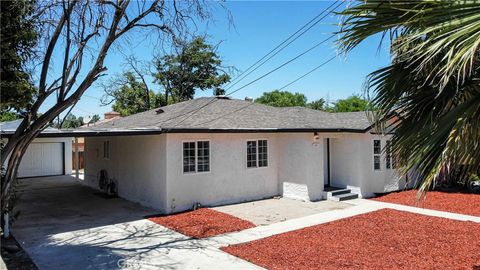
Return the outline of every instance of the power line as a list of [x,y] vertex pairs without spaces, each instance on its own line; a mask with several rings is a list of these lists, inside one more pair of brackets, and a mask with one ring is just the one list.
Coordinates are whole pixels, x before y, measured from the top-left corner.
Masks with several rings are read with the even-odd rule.
[[[255,80],[232,92],[226,95],[228,96],[253,83],[270,74],[296,59],[307,53],[321,44],[327,41],[333,37],[332,36],[322,41],[296,57],[291,59],[275,69],[263,75]],[[213,98],[205,104],[193,110],[181,115],[180,116],[187,115],[174,126],[175,127],[187,120],[190,116],[196,113],[202,109],[217,101],[219,99]],[[279,89],[281,90],[307,76],[316,70],[332,61],[337,56],[333,56],[327,60],[308,72],[291,82]],[[172,118],[167,120],[179,117],[179,116]],[[222,117],[222,116],[217,119]]]
[[278,89],[281,90],[282,90],[296,82],[307,76],[318,69],[322,67],[337,57],[335,56],[333,56],[326,61],[317,66],[301,76],[287,84],[280,88]]
[[[270,71],[266,73],[252,81],[233,91],[225,95],[228,96],[237,92],[242,89],[260,80],[278,70],[301,57],[334,37],[332,34],[331,36],[323,40],[316,44],[312,47],[291,59]],[[229,86],[226,90],[231,88],[265,63],[294,41],[304,34],[304,33],[310,29],[342,4],[341,2],[311,26],[294,39],[287,44],[282,48],[263,62],[257,67],[241,78],[236,82],[232,85]],[[167,121],[186,115],[188,115],[181,120],[174,126],[177,126],[185,121],[192,115],[204,108],[217,101],[219,99],[213,98],[205,104],[197,108],[183,114],[166,120]],[[284,41],[247,69],[247,70],[254,66],[261,61],[278,48],[296,34],[334,5],[333,3],[318,15]]]
[[334,35],[331,35],[331,36],[323,40],[300,54],[289,60],[285,62],[279,66],[268,72],[255,79],[235,90],[225,95],[227,95],[228,96],[262,79],[285,66],[294,61],[313,50],[334,37]]
[[[263,65],[287,47],[292,43],[299,38],[316,25],[321,21],[333,11],[339,7],[343,3],[341,2],[332,9],[330,11],[315,22],[306,29],[292,40],[290,42],[289,40],[318,18],[335,4],[334,1],[330,6],[325,9],[319,14],[312,19],[304,25],[298,30],[269,52],[249,67],[243,72],[233,80],[226,90],[230,89]],[[256,66],[259,62],[261,65]],[[274,52],[276,52],[272,55],[269,55]],[[279,47],[280,49],[276,51]],[[252,69],[255,65],[256,67]],[[289,42],[286,44],[284,43]]]

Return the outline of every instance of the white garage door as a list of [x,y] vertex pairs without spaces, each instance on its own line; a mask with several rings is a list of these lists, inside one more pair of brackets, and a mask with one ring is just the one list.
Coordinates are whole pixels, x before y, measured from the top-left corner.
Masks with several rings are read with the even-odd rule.
[[63,174],[64,170],[63,143],[52,142],[54,143],[32,143],[29,147],[24,156],[20,165],[18,173],[18,177],[31,177],[38,176],[59,175]]

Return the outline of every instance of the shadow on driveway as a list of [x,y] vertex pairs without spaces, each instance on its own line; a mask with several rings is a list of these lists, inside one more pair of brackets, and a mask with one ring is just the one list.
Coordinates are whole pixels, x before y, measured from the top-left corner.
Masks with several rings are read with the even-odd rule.
[[153,268],[172,269],[179,268],[178,262],[171,259],[168,255],[172,249],[196,249],[200,248],[189,238],[144,219],[145,215],[150,215],[159,212],[119,198],[107,198],[97,195],[97,191],[82,185],[70,176],[51,177],[21,179],[19,186],[19,198],[17,204],[20,215],[13,225],[12,233],[40,269],[82,269]]

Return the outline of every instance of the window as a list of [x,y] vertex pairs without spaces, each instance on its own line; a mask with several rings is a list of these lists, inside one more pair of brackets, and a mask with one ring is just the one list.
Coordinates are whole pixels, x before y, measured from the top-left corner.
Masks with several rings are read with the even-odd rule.
[[105,159],[109,159],[110,157],[110,142],[108,141],[104,141],[103,144],[103,156]]
[[267,140],[259,140],[258,143],[258,166],[261,167],[267,167],[268,165],[268,153],[267,144]]
[[388,140],[386,142],[386,168],[389,169],[395,169],[396,165],[396,163],[394,158],[392,155],[392,149],[391,142],[392,141]]
[[257,167],[257,141],[247,141],[247,167],[250,168]]
[[374,170],[380,170],[380,156],[374,156]]
[[209,141],[198,141],[197,144],[197,171],[200,172],[208,172],[209,170]]
[[374,165],[373,163],[374,170],[380,170],[381,168],[381,164],[380,160],[381,156],[381,141],[379,140],[374,140],[373,143]]
[[184,142],[183,145],[183,171],[184,173],[195,172],[195,142]]
[[194,142],[183,142],[183,172],[185,173],[206,172],[210,172],[209,141],[198,141]]
[[390,152],[390,141],[387,141],[386,145],[385,146],[386,150],[387,148],[387,153],[385,157],[385,166],[388,168],[386,169],[391,169],[392,167]]
[[374,154],[381,154],[381,141],[379,140],[374,140]]
[[391,169],[391,157],[390,140],[387,140],[386,143],[386,169]]
[[268,167],[268,141],[266,140],[256,140],[254,141],[247,141],[247,168],[266,167]]

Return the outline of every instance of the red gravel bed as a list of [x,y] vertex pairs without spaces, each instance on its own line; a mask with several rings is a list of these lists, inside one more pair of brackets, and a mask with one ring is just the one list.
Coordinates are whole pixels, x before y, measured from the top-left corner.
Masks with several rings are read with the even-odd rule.
[[410,190],[408,191],[397,192],[371,199],[378,201],[405,205],[444,211],[476,216],[480,216],[480,195],[476,194],[470,194],[449,192],[433,191],[426,192],[426,197],[417,200],[417,190]]
[[226,252],[268,269],[477,269],[473,266],[480,266],[480,224],[472,222],[466,222],[405,212],[392,209],[384,209],[286,233],[254,241],[221,248]]
[[147,218],[151,221],[191,237],[196,238],[204,238],[218,235],[230,232],[238,231],[254,227],[256,226],[252,223],[241,219],[212,209],[204,208],[198,210],[165,216],[153,217]]

